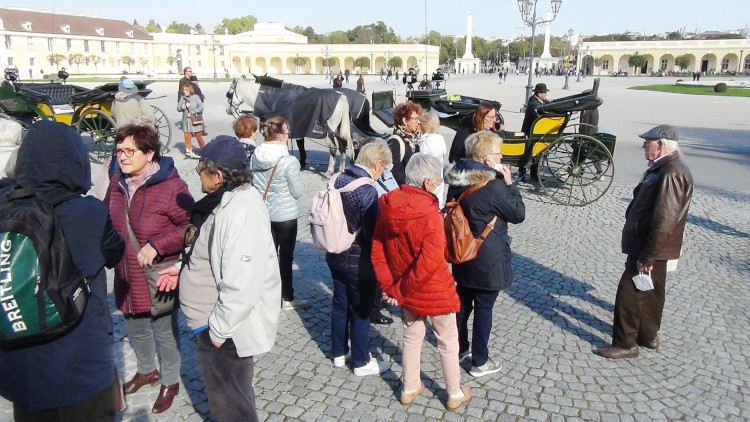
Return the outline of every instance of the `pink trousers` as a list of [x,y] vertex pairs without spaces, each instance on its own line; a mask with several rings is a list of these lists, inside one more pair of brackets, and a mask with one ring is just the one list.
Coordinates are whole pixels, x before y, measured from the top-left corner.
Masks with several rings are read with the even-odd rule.
[[[448,394],[458,394],[460,390],[460,377],[458,333],[455,313],[430,317],[433,330],[437,340],[443,373]],[[402,354],[403,384],[403,391],[415,391],[419,389],[421,380],[420,375],[421,371],[420,364],[422,346],[426,331],[426,317],[415,315],[404,309],[404,322],[403,331],[404,341]]]

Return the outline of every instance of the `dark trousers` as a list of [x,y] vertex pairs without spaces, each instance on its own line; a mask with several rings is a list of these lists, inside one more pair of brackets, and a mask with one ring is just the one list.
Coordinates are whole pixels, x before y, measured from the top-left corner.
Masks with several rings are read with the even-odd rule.
[[32,412],[22,405],[14,403],[13,408],[15,422],[78,422],[82,421],[91,422],[113,422],[115,417],[114,404],[114,385],[106,388],[101,392],[90,398],[72,405],[44,411],[36,412]]
[[296,140],[297,145],[300,157],[300,160],[299,158],[301,168],[304,169],[306,164],[306,157],[307,157],[305,145],[305,138],[301,138]]
[[339,272],[331,270],[333,281],[333,296],[331,330],[332,351],[333,357],[345,355],[348,349],[347,344],[351,338],[351,355],[355,367],[359,367],[368,363],[370,316],[375,281],[374,277],[361,277],[357,274]]
[[252,381],[254,369],[253,357],[239,358],[234,344],[231,339],[227,339],[221,347],[217,348],[212,344],[208,328],[195,336],[197,346],[199,367],[211,411],[217,422],[258,421],[255,403],[255,395]]
[[468,320],[473,310],[474,313],[471,348],[473,366],[481,366],[485,364],[489,358],[488,345],[489,338],[492,326],[492,315],[494,304],[500,291],[491,291],[476,289],[469,287],[457,285],[457,292],[459,296],[461,304],[461,309],[457,315],[457,319],[459,340],[459,352],[463,353],[469,350],[468,329]]
[[648,291],[641,291],[636,288],[632,278],[639,273],[636,266],[637,257],[628,257],[625,270],[619,282],[615,302],[612,341],[612,346],[620,348],[631,348],[637,345],[647,345],[656,337],[660,328],[665,298],[666,261],[655,261],[651,276],[655,288]]
[[294,300],[293,277],[292,267],[297,233],[297,219],[281,222],[271,222],[271,230],[275,247],[278,255],[281,281],[282,295],[281,293],[282,300],[290,301]]

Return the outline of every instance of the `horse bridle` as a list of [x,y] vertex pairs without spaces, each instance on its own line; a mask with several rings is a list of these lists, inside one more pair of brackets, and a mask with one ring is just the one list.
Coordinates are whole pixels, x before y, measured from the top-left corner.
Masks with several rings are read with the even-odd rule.
[[242,100],[240,98],[235,106],[234,102],[237,84],[239,80],[234,77],[229,89],[226,94],[229,106],[228,105],[228,110],[230,110],[233,117],[237,118],[240,116],[240,112],[239,107],[245,102]]

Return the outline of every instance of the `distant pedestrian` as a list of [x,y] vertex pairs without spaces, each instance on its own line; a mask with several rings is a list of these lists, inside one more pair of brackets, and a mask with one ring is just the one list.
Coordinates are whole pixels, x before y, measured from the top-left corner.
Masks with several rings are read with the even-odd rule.
[[390,82],[393,74],[391,69],[389,69],[387,73],[386,80],[386,84]]
[[363,75],[361,72],[357,81],[357,85],[356,90],[361,93],[364,94],[366,94]]
[[385,74],[385,69],[383,68],[381,68],[380,73],[380,81],[383,82],[384,82]]
[[177,111],[182,112],[182,129],[184,133],[185,151],[185,157],[195,159],[199,158],[192,150],[191,140],[194,135],[198,142],[200,147],[204,147],[203,132],[203,124],[201,119],[199,124],[197,118],[202,118],[202,113],[204,109],[203,103],[195,92],[192,84],[188,83],[182,87],[182,96],[178,102]]
[[349,78],[350,72],[348,68],[346,68],[344,73],[345,79],[345,83],[348,84],[349,82]]
[[153,124],[157,123],[153,108],[145,100],[140,94],[138,88],[131,79],[124,78],[118,86],[118,91],[115,95],[111,108],[111,113],[115,121],[118,128],[131,123],[135,117],[143,117]]

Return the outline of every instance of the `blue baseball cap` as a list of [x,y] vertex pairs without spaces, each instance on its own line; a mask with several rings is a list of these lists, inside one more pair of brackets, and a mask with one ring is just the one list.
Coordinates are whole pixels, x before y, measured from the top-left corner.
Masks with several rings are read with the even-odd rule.
[[243,146],[237,138],[227,135],[219,135],[211,140],[208,144],[201,148],[196,149],[193,151],[203,159],[208,160],[227,168],[234,169],[242,169],[246,167],[248,163],[247,155]]

